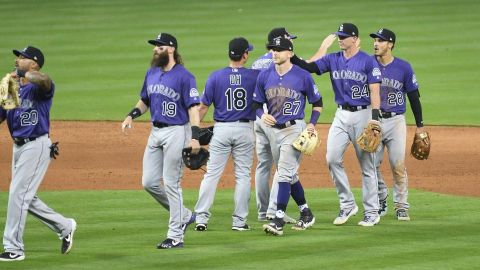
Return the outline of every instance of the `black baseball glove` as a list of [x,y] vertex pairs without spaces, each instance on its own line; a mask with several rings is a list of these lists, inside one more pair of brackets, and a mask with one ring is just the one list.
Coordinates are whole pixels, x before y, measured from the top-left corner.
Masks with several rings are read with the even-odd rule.
[[58,147],[59,142],[54,142],[56,143],[52,143],[52,145],[50,147],[50,157],[54,159],[56,159],[56,158],[59,154],[59,145]]
[[182,149],[182,158],[185,165],[187,167],[192,170],[196,170],[200,168],[202,167],[200,166],[206,165],[207,162],[209,158],[209,152],[206,148],[201,147],[198,153],[199,154],[192,154],[192,149],[191,147],[187,147]]
[[214,127],[212,126],[204,128],[200,128],[199,135],[199,141],[200,145],[208,145],[212,138],[213,134]]

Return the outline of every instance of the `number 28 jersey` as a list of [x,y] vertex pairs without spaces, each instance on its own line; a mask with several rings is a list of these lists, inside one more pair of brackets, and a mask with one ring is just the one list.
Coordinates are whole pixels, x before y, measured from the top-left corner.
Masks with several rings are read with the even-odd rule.
[[393,61],[387,65],[379,64],[382,74],[382,79],[380,95],[381,97],[381,110],[384,112],[393,112],[401,114],[406,112],[405,94],[417,90],[419,86],[417,82],[416,77],[410,64],[402,59],[395,57]]
[[330,77],[335,96],[335,102],[340,105],[360,106],[369,105],[371,104],[370,95],[368,84],[379,83],[381,82],[381,72],[377,62],[369,55],[361,51],[360,51],[352,57],[348,59],[345,58],[342,51],[334,53],[328,54],[319,59],[315,62],[318,67],[321,75],[322,74],[330,71]]
[[50,111],[52,104],[52,100],[55,89],[55,85],[52,81],[50,91],[44,91],[38,86],[32,83],[28,83],[24,85],[21,85],[19,90],[20,106],[6,112],[7,123],[12,137],[19,138],[36,138],[45,134],[49,133],[50,123]]
[[199,94],[196,85],[195,77],[180,64],[176,64],[172,69],[166,72],[157,67],[150,68],[147,72],[140,95],[143,102],[150,107],[151,119],[152,122],[159,122],[172,125],[185,125],[189,120],[188,109],[192,106],[200,103]]
[[232,122],[242,119],[255,120],[255,112],[251,109],[253,93],[254,93],[257,77],[260,71],[246,68],[238,68],[226,67],[212,73],[207,80],[204,92],[201,99],[202,103],[208,106],[213,103],[215,108],[214,113],[214,121]]

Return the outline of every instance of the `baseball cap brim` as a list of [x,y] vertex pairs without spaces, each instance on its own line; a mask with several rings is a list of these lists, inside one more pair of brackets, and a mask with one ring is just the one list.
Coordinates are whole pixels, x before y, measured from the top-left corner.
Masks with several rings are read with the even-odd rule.
[[150,45],[161,46],[171,46],[171,45],[165,42],[163,42],[156,40],[148,40],[148,43],[152,44]]
[[351,37],[353,36],[342,32],[335,32],[335,35],[345,37]]
[[290,49],[291,48],[286,48],[281,46],[275,45],[267,45],[267,49],[270,50],[276,48],[274,49],[278,49],[282,51],[289,51]]
[[253,51],[254,48],[253,45],[249,44],[247,50],[248,51]]
[[292,39],[296,39],[297,37],[298,36],[292,35],[289,34],[289,38]]
[[32,57],[25,53],[25,52],[17,50],[13,50],[13,54],[18,57],[20,55],[24,56],[25,58],[32,59]]
[[389,41],[389,39],[377,33],[372,33],[371,32],[370,37],[375,38],[379,38],[386,41]]

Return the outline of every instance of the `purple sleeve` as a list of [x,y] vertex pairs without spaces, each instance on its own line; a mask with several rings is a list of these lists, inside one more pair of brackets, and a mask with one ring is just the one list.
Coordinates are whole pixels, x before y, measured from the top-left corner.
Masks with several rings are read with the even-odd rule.
[[257,80],[254,93],[253,96],[253,101],[255,102],[262,103],[266,103],[266,100],[264,88],[264,72],[261,72],[258,77]]
[[367,80],[369,84],[377,83],[381,83],[381,72],[378,64],[376,60],[372,57],[368,57],[366,62],[366,68]]
[[328,54],[315,61],[315,63],[317,66],[320,72],[320,74],[319,75],[330,71],[331,69],[330,62],[331,54]]
[[207,106],[210,106],[214,98],[215,79],[216,78],[215,74],[211,74],[207,80],[205,87],[205,89],[201,98],[201,102]]
[[[142,86],[140,94],[141,100],[146,101],[149,103],[150,100],[147,89],[147,77],[149,72],[147,70],[147,72],[144,79],[143,86]],[[147,105],[149,105],[148,103]]]
[[318,101],[321,97],[321,96],[315,83],[311,75],[309,73],[306,77],[305,75],[305,85],[306,95],[309,103],[312,104]]
[[409,65],[407,65],[407,69],[405,73],[405,77],[404,79],[405,85],[404,85],[406,92],[411,92],[418,89],[419,87],[416,77],[411,66]]
[[184,104],[185,104],[188,109],[192,106],[200,103],[200,99],[196,84],[195,76],[191,75],[189,76],[185,76],[185,79],[182,86],[182,95],[184,100]]

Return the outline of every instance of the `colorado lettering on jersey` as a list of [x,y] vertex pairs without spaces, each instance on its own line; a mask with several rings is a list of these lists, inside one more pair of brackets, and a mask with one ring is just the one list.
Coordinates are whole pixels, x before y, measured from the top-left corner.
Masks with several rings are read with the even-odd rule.
[[383,76],[381,86],[383,87],[387,87],[392,88],[396,90],[401,91],[403,88],[403,83],[397,80],[384,77]]
[[297,100],[301,98],[302,97],[301,93],[299,93],[295,90],[289,88],[279,87],[273,87],[275,88],[270,88],[265,91],[265,95],[268,100],[278,97],[285,97]]
[[355,71],[347,70],[335,70],[331,72],[333,80],[347,79],[357,81],[362,83],[366,83],[367,81],[367,75]]
[[26,99],[21,99],[20,106],[23,109],[29,109],[33,107],[34,106],[34,102],[32,100]]
[[[173,89],[163,85],[164,84],[154,84],[152,85],[148,85],[147,90],[147,92],[149,96],[152,94],[161,94],[167,97],[173,99],[171,100],[178,101],[180,98],[180,94],[178,93]],[[192,91],[190,91],[190,95],[192,96]],[[197,92],[197,97],[198,95],[198,90]],[[193,87],[191,90],[194,89]]]

